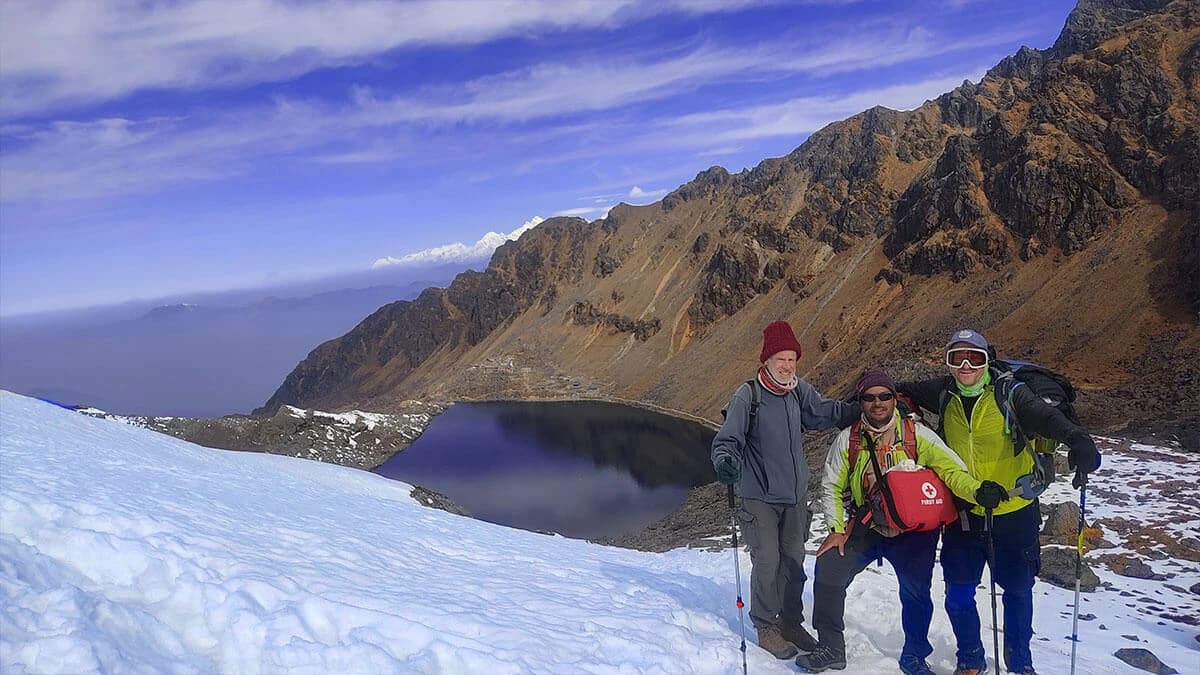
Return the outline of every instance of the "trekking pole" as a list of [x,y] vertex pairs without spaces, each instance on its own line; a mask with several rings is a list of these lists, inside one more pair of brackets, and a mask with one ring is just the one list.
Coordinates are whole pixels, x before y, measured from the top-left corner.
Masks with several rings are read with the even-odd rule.
[[994,658],[996,672],[1001,673],[1001,656],[999,648],[997,607],[996,596],[996,582],[995,555],[993,535],[993,512],[992,508],[985,508],[985,529],[987,533],[987,553],[989,569],[991,592],[991,605],[993,626],[992,630],[993,634]]
[[1076,477],[1080,490],[1080,513],[1077,540],[1077,557],[1075,575],[1075,593],[1073,618],[1071,662],[1070,675],[1075,675],[1076,669],[1076,660],[1078,640],[1078,629],[1081,579],[1082,573],[1082,560],[1084,539],[1083,535],[1086,498],[1086,473],[1079,472]]
[[736,599],[736,605],[739,611],[739,622],[741,630],[741,642],[740,649],[742,657],[743,675],[747,674],[747,658],[743,609],[744,605],[741,594],[739,550],[738,544],[736,520],[736,505],[733,485],[728,486],[728,502],[730,510],[730,520],[732,539],[732,544],[734,552],[735,574],[737,592]]

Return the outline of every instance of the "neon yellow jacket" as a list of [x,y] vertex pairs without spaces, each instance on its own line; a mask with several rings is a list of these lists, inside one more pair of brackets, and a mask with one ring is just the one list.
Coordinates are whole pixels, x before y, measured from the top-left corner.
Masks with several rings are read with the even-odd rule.
[[[822,507],[830,532],[845,533],[847,525],[847,499],[855,507],[863,506],[866,500],[863,491],[863,475],[872,468],[865,442],[853,467],[849,466],[850,435],[853,426],[843,430],[831,444],[824,469]],[[939,438],[933,430],[918,422],[915,426],[916,433],[917,463],[932,469],[955,495],[972,502],[981,480],[971,475],[965,462]],[[897,439],[888,464],[894,465],[907,458],[903,445],[903,424],[897,411],[896,418]]]
[[[1018,478],[1033,471],[1033,458],[1029,452],[1014,453],[1012,436],[1006,431],[1004,417],[995,399],[992,385],[987,385],[985,393],[977,398],[968,422],[962,399],[956,391],[951,392],[947,401],[942,427],[947,444],[958,451],[972,475],[980,481],[991,480],[1008,489],[1014,486]],[[1032,501],[1013,495],[993,510],[994,516],[1014,512],[1028,505]],[[973,513],[984,515],[984,508],[977,505],[972,508]]]

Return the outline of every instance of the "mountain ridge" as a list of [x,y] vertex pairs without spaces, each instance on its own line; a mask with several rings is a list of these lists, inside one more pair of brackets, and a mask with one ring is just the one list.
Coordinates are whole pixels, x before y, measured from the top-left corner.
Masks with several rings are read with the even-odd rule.
[[845,386],[864,365],[885,364],[906,374],[930,367],[945,335],[960,325],[973,325],[990,335],[1005,355],[1035,358],[1065,370],[1089,393],[1095,410],[1130,396],[1159,422],[1174,420],[1197,430],[1198,415],[1176,409],[1174,391],[1199,383],[1200,194],[1193,179],[1200,171],[1196,60],[1200,53],[1200,11],[1193,2],[1080,2],[1051,49],[1023,48],[994,66],[979,83],[968,82],[908,112],[876,107],[822,128],[791,153],[737,174],[713,166],[650,206],[617,205],[602,221],[553,218],[497,249],[486,271],[463,273],[446,290],[429,289],[412,302],[387,304],[345,336],[323,344],[295,369],[259,412],[286,405],[386,407],[406,398],[570,397],[579,384],[601,397],[634,399],[710,418],[755,362],[759,326],[779,317],[792,320],[805,347],[800,369],[813,384],[830,391]]

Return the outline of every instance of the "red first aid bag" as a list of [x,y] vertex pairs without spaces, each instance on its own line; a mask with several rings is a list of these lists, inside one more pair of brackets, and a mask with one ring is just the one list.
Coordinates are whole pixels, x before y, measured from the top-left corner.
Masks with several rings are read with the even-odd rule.
[[926,532],[958,520],[958,512],[951,492],[932,469],[923,468],[916,471],[893,470],[886,473],[878,482],[869,499],[870,519],[877,524],[905,532]]
[[[869,451],[870,460],[876,473],[877,480],[867,499],[868,510],[862,521],[903,532],[926,532],[954,522],[959,518],[953,495],[936,473],[928,468],[911,471],[893,469],[883,474],[873,451]],[[903,420],[903,447],[907,455],[915,462],[917,458],[915,422],[907,415]],[[851,466],[858,455],[859,421],[851,431]]]

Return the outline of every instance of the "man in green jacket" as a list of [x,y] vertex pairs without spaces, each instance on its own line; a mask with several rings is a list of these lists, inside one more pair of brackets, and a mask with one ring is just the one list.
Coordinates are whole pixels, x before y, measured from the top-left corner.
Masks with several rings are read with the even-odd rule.
[[[984,335],[968,328],[951,335],[944,352],[949,375],[919,382],[898,384],[898,391],[911,397],[917,405],[940,415],[941,434],[946,443],[962,457],[973,477],[998,484],[998,488],[980,492],[967,518],[944,529],[941,559],[946,586],[945,606],[957,640],[957,675],[979,675],[987,669],[975,594],[985,563],[990,564],[992,577],[1003,590],[1004,659],[1010,673],[1035,674],[1031,653],[1034,581],[1040,569],[1040,514],[1038,500],[1019,497],[1018,479],[1034,472],[1033,453],[1014,447],[1013,430],[1019,427],[1028,438],[1039,436],[1067,445],[1070,467],[1083,475],[1099,467],[1100,457],[1090,434],[1025,386],[1011,389],[1010,415],[1016,420],[1006,420],[995,390],[1002,372],[991,366],[995,355]],[[990,533],[985,527],[985,514],[990,510],[993,515]],[[994,561],[988,562],[988,537],[994,549]]]
[[[932,469],[955,496],[973,501],[982,483],[967,472],[966,464],[925,425],[904,419],[896,408],[896,384],[884,370],[867,370],[856,383],[856,394],[862,406],[862,419],[840,433],[831,445],[824,469],[822,505],[829,533],[817,554],[814,588],[813,625],[820,639],[817,649],[795,660],[803,673],[845,668],[844,609],[847,587],[874,559],[887,558],[898,576],[904,644],[899,659],[900,670],[907,675],[933,675],[925,659],[934,651],[927,637],[933,610],[930,589],[939,529],[922,532],[903,532],[874,521],[863,523],[870,497],[879,489],[874,466],[882,473],[911,459],[906,447],[915,448],[915,465]],[[851,446],[861,449],[852,460]],[[942,499],[954,499],[947,493]]]

